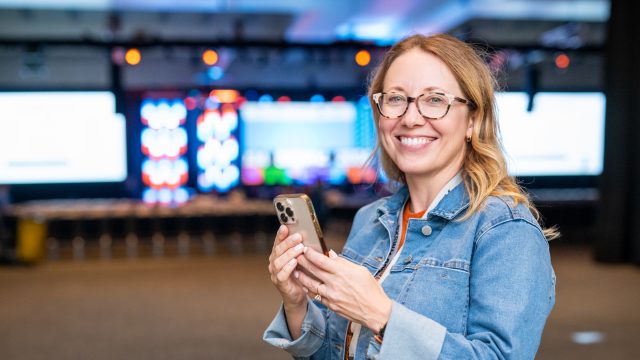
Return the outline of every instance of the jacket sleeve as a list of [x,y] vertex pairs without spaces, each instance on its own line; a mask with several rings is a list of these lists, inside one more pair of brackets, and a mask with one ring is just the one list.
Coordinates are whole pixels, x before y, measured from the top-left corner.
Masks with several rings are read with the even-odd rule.
[[264,333],[263,340],[272,345],[280,348],[288,352],[296,359],[325,358],[321,355],[329,351],[326,339],[326,333],[327,323],[324,309],[319,306],[313,301],[309,299],[307,311],[301,327],[302,332],[300,337],[295,340],[292,339],[288,328],[284,307],[281,305],[279,310],[274,319]]
[[479,235],[471,262],[469,311],[466,334],[451,333],[440,324],[399,304],[394,303],[380,351],[374,358],[383,359],[414,358],[433,359],[534,359],[545,322],[555,302],[555,276],[551,265],[548,244],[539,228],[525,220],[516,219],[499,223]]

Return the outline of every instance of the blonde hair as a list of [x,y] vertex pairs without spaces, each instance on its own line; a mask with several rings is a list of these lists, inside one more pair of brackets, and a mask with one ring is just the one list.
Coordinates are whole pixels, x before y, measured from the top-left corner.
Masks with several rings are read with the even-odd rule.
[[[477,51],[469,45],[449,35],[440,34],[431,36],[417,35],[409,36],[394,45],[385,55],[381,63],[373,74],[369,89],[369,100],[373,109],[377,109],[371,95],[383,91],[384,82],[388,69],[398,57],[409,50],[416,48],[436,56],[445,63],[456,79],[465,97],[473,103],[469,106],[470,114],[474,119],[471,140],[467,145],[462,167],[462,178],[470,200],[469,207],[462,219],[466,219],[479,210],[488,196],[510,197],[515,204],[522,203],[528,207],[538,222],[541,223],[541,216],[524,191],[508,173],[502,146],[499,139],[499,131],[496,114],[494,91],[497,87],[497,82],[489,69]],[[373,111],[378,136],[374,154],[379,153],[380,165],[389,179],[404,184],[404,175],[388,155],[381,143],[379,128],[379,112]],[[543,229],[544,236],[550,240],[560,236],[556,228]]]

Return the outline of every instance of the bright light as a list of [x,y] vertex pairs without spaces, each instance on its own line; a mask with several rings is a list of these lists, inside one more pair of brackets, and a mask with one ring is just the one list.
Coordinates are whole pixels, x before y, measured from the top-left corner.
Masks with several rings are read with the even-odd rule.
[[208,69],[207,73],[210,79],[215,80],[219,80],[223,78],[224,76],[224,70],[222,67],[218,66],[212,66],[212,67]]
[[202,59],[205,64],[211,66],[215,65],[218,61],[219,58],[217,52],[213,50],[210,49],[205,51],[202,55]]
[[361,50],[356,53],[355,57],[355,61],[358,65],[362,67],[366,66],[370,63],[371,59],[371,56],[368,50]]
[[210,92],[210,97],[213,97],[217,98],[218,102],[223,103],[233,103],[237,100],[238,100],[240,94],[237,90],[219,89],[218,90],[214,90]]
[[310,102],[324,102],[325,100],[324,96],[323,96],[320,94],[315,94],[310,98]]
[[564,53],[561,53],[555,57],[555,65],[560,69],[566,69],[568,68],[570,64],[570,60],[569,56]]
[[139,50],[135,48],[128,49],[125,55],[125,59],[128,64],[133,66],[138,65],[141,61],[141,54]]
[[584,331],[582,332],[575,332],[571,335],[573,342],[582,345],[588,345],[600,343],[604,342],[606,337],[604,333],[596,331]]

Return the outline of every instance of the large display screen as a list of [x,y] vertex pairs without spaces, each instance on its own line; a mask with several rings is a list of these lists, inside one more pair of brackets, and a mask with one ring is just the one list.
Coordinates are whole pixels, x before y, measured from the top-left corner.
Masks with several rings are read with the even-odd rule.
[[316,181],[322,181],[334,184],[349,183],[370,183],[376,180],[376,171],[371,167],[364,167],[375,143],[375,136],[371,113],[367,100],[364,98],[359,102],[247,102],[240,107],[242,150],[242,160],[241,179],[244,185],[272,185],[311,184]]
[[112,92],[0,92],[0,184],[21,184],[119,182],[125,180],[127,174],[125,118],[115,112],[115,98]]
[[532,111],[526,111],[529,98],[527,94],[518,92],[505,92],[497,94],[498,115],[503,144],[507,155],[508,166],[511,174],[517,176],[594,176],[602,174],[603,164],[605,113],[605,97],[603,93],[596,92],[574,93],[560,92],[556,93],[548,92],[537,93],[534,97]]

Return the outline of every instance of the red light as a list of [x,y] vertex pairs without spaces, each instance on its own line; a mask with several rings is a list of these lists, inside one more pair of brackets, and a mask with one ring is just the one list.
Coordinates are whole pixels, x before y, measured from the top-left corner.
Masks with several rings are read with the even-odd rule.
[[187,97],[184,101],[186,109],[190,111],[194,110],[197,106],[197,101],[195,98],[191,97]]
[[555,59],[555,65],[560,69],[566,69],[568,68],[570,64],[570,60],[569,56],[563,53],[558,55],[557,55]]
[[333,97],[332,100],[334,102],[342,102],[346,101],[345,97],[341,96],[338,95],[338,96]]
[[281,96],[276,100],[279,102],[290,102],[291,100],[292,99],[288,96]]

